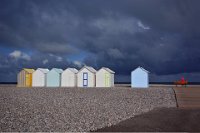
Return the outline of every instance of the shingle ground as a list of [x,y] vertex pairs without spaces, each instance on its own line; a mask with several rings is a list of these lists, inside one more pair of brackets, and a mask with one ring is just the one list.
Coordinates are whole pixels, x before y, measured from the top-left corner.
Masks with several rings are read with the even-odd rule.
[[145,89],[133,89],[125,87],[105,88],[90,88],[86,89],[80,88],[20,88],[5,86],[7,87],[0,87],[0,131],[6,131],[15,132],[19,131],[23,132],[46,131],[46,132],[53,131],[92,131],[104,127],[113,125],[143,112],[147,112],[155,108],[162,107],[176,107],[176,102],[173,90],[169,88],[170,89],[155,88]]

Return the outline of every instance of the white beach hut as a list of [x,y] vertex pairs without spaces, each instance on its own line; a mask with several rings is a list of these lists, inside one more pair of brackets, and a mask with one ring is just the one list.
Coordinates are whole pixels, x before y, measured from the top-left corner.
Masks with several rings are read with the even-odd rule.
[[38,68],[37,70],[33,72],[32,77],[32,86],[35,87],[42,87],[46,86],[46,77],[49,70],[47,69],[42,68]]
[[143,68],[139,66],[139,67],[132,71],[131,74],[131,87],[138,88],[148,88],[149,86],[149,71],[148,71]]
[[96,76],[95,78],[96,74],[96,71],[93,67],[85,66],[81,69],[80,69],[77,75],[78,81],[78,87],[95,87],[95,82],[96,80],[95,81]]
[[78,70],[74,68],[66,68],[68,69],[64,70],[61,76],[61,87],[76,87],[77,85],[77,76]]
[[98,71],[96,73],[96,87],[114,87],[114,76],[115,72],[109,69],[110,68],[103,67]]

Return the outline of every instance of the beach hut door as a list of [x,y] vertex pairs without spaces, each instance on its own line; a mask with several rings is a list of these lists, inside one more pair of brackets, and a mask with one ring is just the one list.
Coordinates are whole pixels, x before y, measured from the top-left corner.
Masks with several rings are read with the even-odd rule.
[[31,86],[32,79],[31,78],[31,74],[26,74],[26,86]]
[[83,86],[88,86],[88,73],[83,73]]
[[109,74],[107,73],[105,73],[105,87],[109,87],[109,80],[110,82]]

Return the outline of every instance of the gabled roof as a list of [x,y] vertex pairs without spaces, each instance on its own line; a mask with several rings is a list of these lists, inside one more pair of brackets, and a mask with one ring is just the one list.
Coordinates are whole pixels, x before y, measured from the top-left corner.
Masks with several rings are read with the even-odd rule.
[[140,66],[137,67],[137,68],[132,71],[134,71],[139,68],[144,71],[148,73],[151,73],[142,67]]
[[58,73],[62,73],[64,71],[62,69],[54,68],[50,69],[53,70],[54,70]]
[[36,70],[33,69],[23,68],[23,70],[29,73],[32,73]]
[[82,69],[86,68],[88,70],[93,73],[96,73],[97,72],[93,67],[85,66],[79,70],[79,72],[83,70]]
[[78,74],[78,70],[74,68],[68,68],[64,71],[69,70],[76,74],[77,72]]
[[38,70],[39,70],[43,73],[48,73],[49,69],[42,68],[38,68]]
[[110,73],[114,74],[115,72],[110,69],[106,67],[102,67],[102,68],[97,71],[101,71],[99,70],[103,69],[107,71]]

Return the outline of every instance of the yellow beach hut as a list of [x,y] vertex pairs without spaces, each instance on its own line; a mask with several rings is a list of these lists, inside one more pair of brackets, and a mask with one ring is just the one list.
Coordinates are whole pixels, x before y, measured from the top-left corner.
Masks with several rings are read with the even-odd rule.
[[17,86],[20,87],[32,87],[32,73],[36,70],[32,69],[29,69],[25,68],[19,72],[17,76],[17,82],[18,82]]

